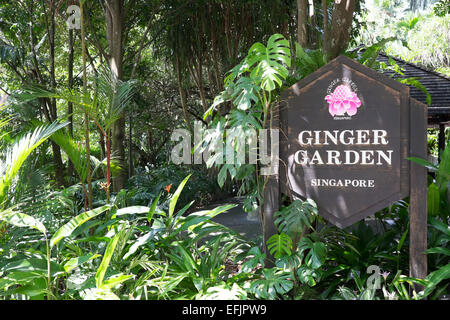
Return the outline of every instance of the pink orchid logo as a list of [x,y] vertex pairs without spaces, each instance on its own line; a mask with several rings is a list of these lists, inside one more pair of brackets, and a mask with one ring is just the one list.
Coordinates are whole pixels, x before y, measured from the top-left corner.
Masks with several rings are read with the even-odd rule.
[[329,105],[329,111],[332,116],[339,115],[345,115],[346,112],[350,116],[354,116],[357,112],[357,108],[361,107],[361,102],[356,93],[354,93],[348,86],[340,85],[335,88],[334,92],[329,95],[325,97]]

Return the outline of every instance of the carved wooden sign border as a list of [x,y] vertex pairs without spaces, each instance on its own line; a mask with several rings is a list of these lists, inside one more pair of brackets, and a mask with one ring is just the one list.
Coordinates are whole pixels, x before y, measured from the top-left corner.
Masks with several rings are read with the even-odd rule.
[[344,228],[367,217],[401,199],[410,196],[410,210],[412,274],[419,277],[426,275],[426,258],[423,252],[426,247],[426,170],[408,160],[410,156],[426,158],[426,147],[427,109],[425,105],[409,97],[408,87],[344,56],[340,56],[284,91],[279,105],[272,113],[272,127],[279,130],[280,148],[279,173],[269,178],[264,197],[264,227],[265,238],[277,231],[273,225],[273,213],[279,210],[281,193],[292,195],[299,198],[311,198],[317,203],[320,215],[338,227]]

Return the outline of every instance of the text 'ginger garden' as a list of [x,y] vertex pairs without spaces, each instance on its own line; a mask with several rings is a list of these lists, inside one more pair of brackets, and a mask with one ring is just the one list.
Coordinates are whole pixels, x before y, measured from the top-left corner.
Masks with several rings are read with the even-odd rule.
[[[390,166],[392,163],[392,158],[393,150],[370,149],[358,150],[345,150],[341,151],[329,149],[332,145],[367,146],[387,146],[389,143],[386,130],[334,130],[332,131],[322,130],[316,131],[301,131],[298,136],[298,142],[305,149],[297,151],[294,155],[295,164],[302,165],[376,165],[380,166],[386,164]],[[328,150],[312,149],[313,146],[321,147],[326,145]]]

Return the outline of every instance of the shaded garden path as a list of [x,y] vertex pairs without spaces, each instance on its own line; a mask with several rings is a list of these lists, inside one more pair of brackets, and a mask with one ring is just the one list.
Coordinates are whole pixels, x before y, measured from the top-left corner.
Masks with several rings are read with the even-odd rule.
[[228,204],[237,204],[237,206],[226,212],[220,214],[214,218],[212,220],[225,226],[235,231],[249,240],[255,240],[262,234],[261,223],[259,217],[246,213],[242,208],[244,197],[236,197],[219,201],[208,206],[204,209],[209,209],[214,208],[221,205]]

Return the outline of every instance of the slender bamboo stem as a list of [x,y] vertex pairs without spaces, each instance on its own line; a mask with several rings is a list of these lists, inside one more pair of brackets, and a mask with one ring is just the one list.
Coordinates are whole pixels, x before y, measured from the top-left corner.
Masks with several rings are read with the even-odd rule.
[[108,136],[105,136],[107,148],[107,167],[106,188],[106,192],[107,204],[111,203],[110,202],[110,186],[111,172],[110,168],[111,152],[111,145],[110,140]]
[[51,253],[50,251],[49,242],[46,234],[44,234],[46,244],[47,262],[47,281],[48,299],[51,300],[52,300],[53,297],[51,285],[51,263],[50,257]]
[[[89,127],[89,116],[87,111],[85,111],[84,116],[86,152],[87,170],[88,197],[88,205],[89,209],[92,209],[92,180],[90,162],[90,150]],[[86,99],[87,89],[86,66],[86,50],[85,37],[84,20],[84,16],[83,3],[81,0],[80,5],[80,11],[81,17],[80,18],[81,25],[81,33],[82,53],[83,75],[83,99]]]

